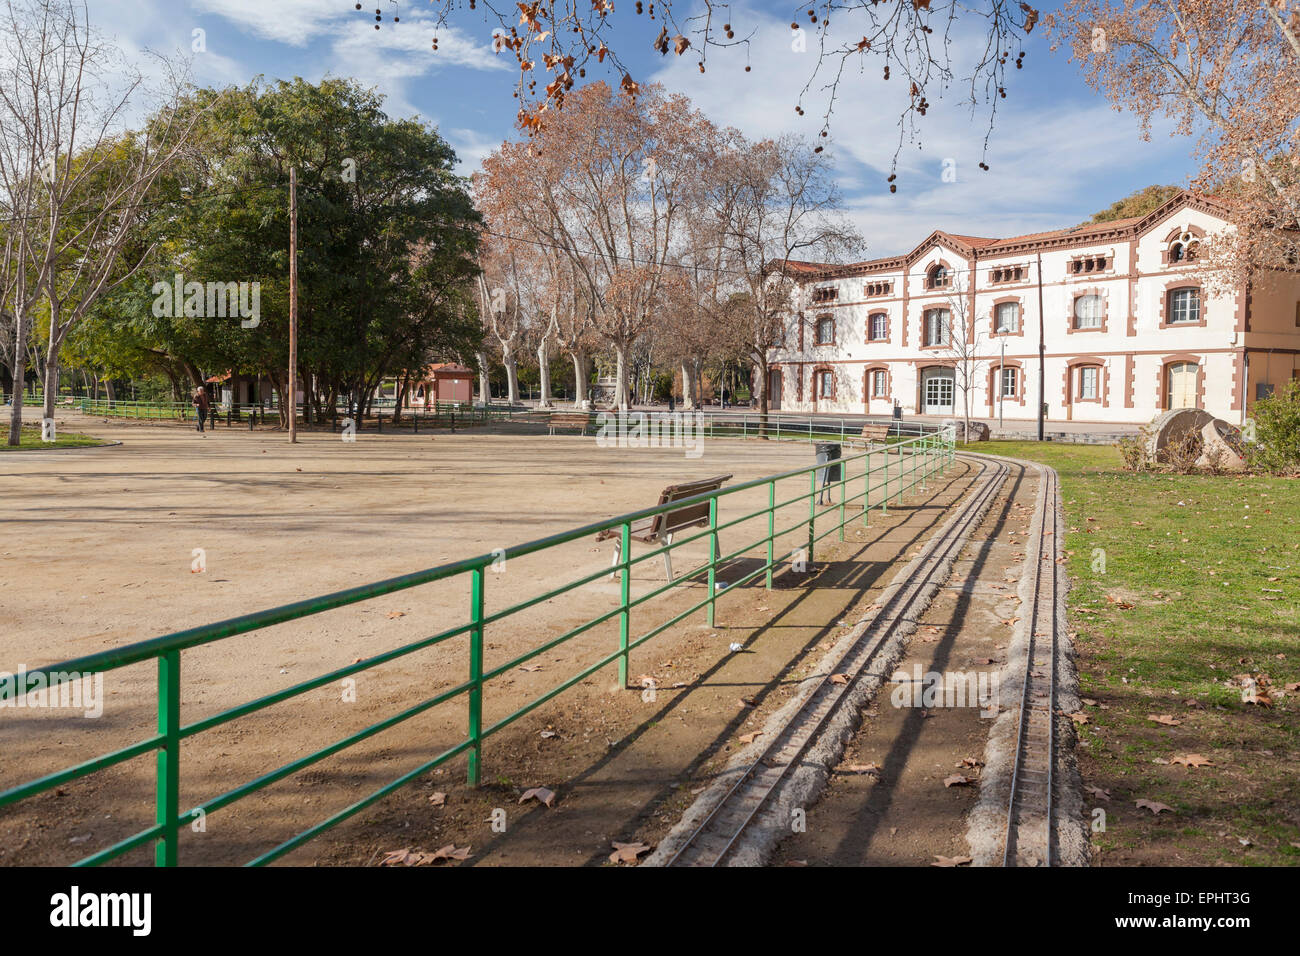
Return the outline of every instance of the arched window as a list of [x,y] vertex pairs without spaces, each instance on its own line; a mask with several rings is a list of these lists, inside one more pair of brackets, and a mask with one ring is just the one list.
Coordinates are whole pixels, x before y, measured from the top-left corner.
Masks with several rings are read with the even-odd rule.
[[995,334],[1014,334],[1020,331],[1020,307],[1018,302],[1006,302],[995,305]]
[[868,341],[884,341],[888,339],[888,315],[884,313],[875,313],[869,316],[868,325]]
[[1102,327],[1104,312],[1104,302],[1101,296],[1096,294],[1086,294],[1077,297],[1074,301],[1073,328],[1078,329],[1094,329]]
[[1199,241],[1189,232],[1184,232],[1170,245],[1168,257],[1170,263],[1196,260],[1199,250]]
[[929,270],[927,277],[927,286],[932,289],[945,288],[951,285],[952,275],[948,268],[942,264],[937,264]]
[[949,341],[949,327],[950,315],[947,309],[934,309],[925,311],[924,318],[924,345],[929,346],[940,346],[947,345]]

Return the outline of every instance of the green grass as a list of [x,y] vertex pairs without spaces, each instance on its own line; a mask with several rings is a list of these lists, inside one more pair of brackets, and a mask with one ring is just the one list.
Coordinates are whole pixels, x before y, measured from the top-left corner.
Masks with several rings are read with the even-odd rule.
[[7,445],[7,433],[0,437],[0,451],[21,451],[45,449],[79,447],[91,447],[106,444],[103,440],[88,435],[77,433],[58,433],[54,442],[46,442],[41,439],[40,428],[25,428],[20,431],[20,443],[17,447]]
[[[1300,864],[1300,778],[1293,772],[1300,752],[1300,690],[1286,692],[1300,674],[1300,481],[1272,477],[1135,474],[1123,471],[1115,447],[1028,442],[988,442],[970,449],[1049,463],[1060,474],[1071,590],[1068,602],[1083,697],[1089,722],[1079,727],[1079,756],[1085,784],[1110,790],[1109,803],[1085,793],[1086,805],[1107,809],[1107,832],[1093,835],[1102,862],[1141,864]],[[1238,674],[1267,680],[1273,706],[1245,702]],[[1212,763],[1197,769],[1162,762],[1184,754],[1200,754]],[[1175,809],[1156,817],[1133,806],[1137,799],[1157,800]],[[1147,715],[1170,715],[1181,724],[1163,727]]]

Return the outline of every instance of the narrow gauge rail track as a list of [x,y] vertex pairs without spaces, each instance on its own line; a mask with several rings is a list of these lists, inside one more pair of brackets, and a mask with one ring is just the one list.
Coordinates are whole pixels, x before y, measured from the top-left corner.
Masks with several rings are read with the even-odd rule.
[[[667,866],[715,867],[724,863],[790,771],[795,768],[810,745],[885,642],[884,638],[904,619],[919,617],[928,602],[927,585],[949,558],[956,559],[968,534],[978,526],[987,503],[991,502],[1010,470],[1005,461],[984,458],[970,459],[982,469],[972,485],[971,495],[954,518],[924,546],[913,575],[888,599],[862,633],[804,702],[773,736],[771,742],[748,767],[667,862]],[[840,684],[831,679],[838,674],[848,674],[848,681]]]
[[1051,866],[1055,857],[1055,785],[1057,701],[1058,603],[1060,568],[1057,560],[1059,499],[1059,479],[1054,469],[1040,466],[1040,487],[1034,524],[1034,553],[1027,546],[1025,555],[1035,554],[1034,567],[1025,571],[1034,575],[1034,599],[1031,606],[1018,730],[1007,811],[1003,866]]

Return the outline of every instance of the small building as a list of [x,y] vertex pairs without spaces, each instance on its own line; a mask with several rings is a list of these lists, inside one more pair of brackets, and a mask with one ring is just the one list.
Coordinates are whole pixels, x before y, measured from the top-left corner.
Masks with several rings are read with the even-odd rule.
[[406,402],[406,408],[430,408],[437,404],[467,404],[472,402],[473,384],[473,371],[467,367],[454,363],[436,363],[428,366],[421,380],[411,383]]

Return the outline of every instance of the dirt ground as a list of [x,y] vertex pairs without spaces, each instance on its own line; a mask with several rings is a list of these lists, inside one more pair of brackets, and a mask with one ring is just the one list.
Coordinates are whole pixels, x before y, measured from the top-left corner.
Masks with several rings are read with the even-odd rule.
[[[58,427],[123,442],[118,447],[6,454],[0,461],[3,670],[36,666],[479,554],[652,504],[666,484],[724,473],[735,483],[809,464],[808,445],[714,440],[692,459],[680,449],[600,449],[590,437],[464,433],[360,435],[354,444],[325,433],[306,433],[295,448],[277,431],[219,427],[205,439],[183,426],[109,422],[70,415]],[[664,775],[653,745],[611,771],[612,759],[639,732],[676,723],[666,750],[700,756],[729,746],[718,727],[741,727],[765,695],[777,693],[792,649],[822,639],[851,605],[865,597],[903,547],[889,529],[906,526],[903,541],[920,540],[942,520],[941,483],[909,509],[871,516],[870,528],[820,555],[811,575],[783,575],[770,593],[757,581],[722,597],[715,630],[698,613],[632,654],[632,674],[657,677],[657,701],[615,687],[611,666],[484,743],[484,789],[466,791],[463,758],[450,763],[285,858],[294,863],[368,863],[380,852],[451,835],[476,842],[474,860],[506,863],[595,861],[639,819],[669,813],[673,801],[614,796],[618,785],[641,774],[656,788]],[[182,658],[184,723],[465,622],[470,597],[463,576],[186,651]],[[345,701],[336,686],[323,687],[184,741],[181,807],[191,807],[462,682],[469,671],[463,637],[357,674],[356,701]],[[439,706],[209,816],[204,832],[182,831],[181,863],[241,863],[348,805],[461,739],[466,705],[459,699]],[[62,864],[152,824],[153,759],[146,755],[0,812],[0,863]],[[137,740],[154,732],[155,668],[140,664],[106,674],[104,715],[93,721],[58,710],[6,710],[0,717],[0,790]],[[487,627],[485,667],[492,668],[617,605],[618,584],[602,580]],[[496,679],[485,694],[485,725],[505,716],[616,646],[618,625],[612,620]],[[489,614],[608,565],[613,544],[586,539],[509,562],[486,580]],[[588,814],[572,846],[509,840],[488,828],[483,806],[508,808],[510,834],[528,814]],[[686,580],[667,597],[632,612],[634,636],[702,598],[703,583]],[[800,544],[807,505],[800,502],[779,513],[780,554]],[[674,682],[700,686],[705,700],[656,718],[654,705],[679,693]],[[562,796],[550,811],[516,806],[520,788],[548,784]],[[726,498],[720,522],[767,503],[765,488]],[[766,522],[753,521],[720,534],[724,553],[763,535]],[[755,644],[781,637],[753,668],[718,682],[718,663],[747,664]],[[635,565],[633,597],[663,583],[658,560]],[[674,558],[680,575],[706,554],[698,541]],[[580,799],[567,799],[562,785],[583,775],[589,787]],[[807,488],[805,477],[778,485],[779,501]],[[444,807],[432,807],[424,790],[448,793]],[[757,565],[757,548],[736,563],[746,571]],[[202,549],[206,571],[193,573],[194,549]],[[139,864],[149,858],[143,848],[122,858]]]

